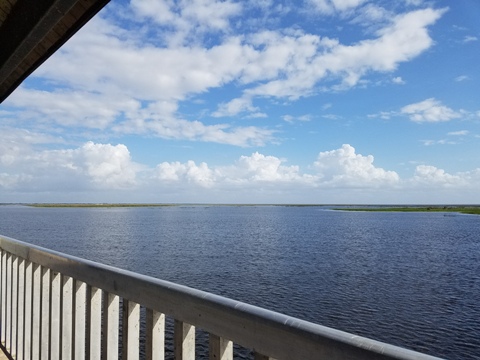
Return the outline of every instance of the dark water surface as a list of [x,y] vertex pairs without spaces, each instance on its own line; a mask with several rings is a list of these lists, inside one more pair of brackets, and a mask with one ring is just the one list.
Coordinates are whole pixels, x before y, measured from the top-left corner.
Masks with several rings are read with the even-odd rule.
[[480,359],[480,216],[459,215],[451,216],[441,213],[395,213],[330,211],[324,207],[194,206],[135,208],[34,208],[19,206],[0,206],[0,234],[66,253],[186,285],[263,307],[327,326],[449,359]]

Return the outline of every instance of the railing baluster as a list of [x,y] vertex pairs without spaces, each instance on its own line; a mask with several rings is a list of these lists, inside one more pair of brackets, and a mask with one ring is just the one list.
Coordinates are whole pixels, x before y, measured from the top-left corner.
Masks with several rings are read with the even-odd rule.
[[123,299],[123,354],[121,358],[131,360],[139,360],[139,346],[140,324],[140,305],[134,302]]
[[119,338],[119,315],[120,313],[119,296],[109,293],[106,296],[107,305],[106,303],[107,310],[106,329],[104,330],[106,334],[106,346],[104,347],[106,351],[106,356],[103,357],[108,360],[117,360],[119,356],[118,352]]
[[232,341],[225,339],[213,334],[209,334],[209,360],[233,360],[233,345]]
[[11,309],[12,315],[11,313],[12,319],[12,326],[11,343],[10,353],[14,358],[16,355],[16,345],[18,325],[17,323],[18,315],[18,257],[13,255],[12,268],[12,305]]
[[174,347],[175,359],[180,360],[195,360],[195,327],[187,323],[177,320],[175,320],[174,331]]
[[32,346],[32,308],[33,274],[33,264],[28,260],[25,265],[26,265],[25,278],[25,321],[24,344],[24,360],[31,360]]
[[9,352],[10,349],[11,339],[11,320],[12,314],[11,310],[12,294],[12,255],[8,254],[7,258],[6,271],[6,316],[5,339],[5,346]]
[[1,321],[0,330],[1,334],[0,338],[3,345],[6,343],[6,335],[5,331],[6,327],[7,307],[6,301],[7,285],[7,255],[6,251],[1,250],[1,255]]
[[40,333],[41,319],[41,266],[37,264],[34,264],[33,271],[33,282],[32,305],[32,328],[31,355],[33,360],[40,359],[41,337]]
[[93,287],[91,288],[90,303],[90,336],[89,334],[90,350],[89,355],[92,360],[101,360],[101,328],[102,306],[102,290],[98,288]]
[[75,308],[74,306],[75,318],[74,345],[75,351],[74,356],[75,360],[85,360],[86,344],[86,293],[87,285],[81,281],[75,280]]
[[17,359],[24,359],[24,351],[25,317],[25,265],[26,261],[23,259],[21,259],[19,264],[18,277],[18,321],[17,344]]
[[51,321],[51,325],[50,355],[52,360],[60,359],[61,355],[61,308],[62,294],[61,296],[62,280],[61,282],[62,275],[56,272],[52,272],[51,277]]
[[62,331],[61,340],[61,360],[68,360],[72,359],[73,353],[73,298],[74,294],[73,287],[73,278],[62,275],[62,305],[61,309],[62,319],[61,333]]
[[51,294],[51,272],[49,268],[42,267],[42,326],[41,333],[42,341],[43,345],[41,351],[41,359],[48,359],[50,351],[50,326],[51,322],[50,315],[50,306],[51,302],[50,298]]
[[146,309],[146,356],[147,360],[164,360],[165,356],[165,316],[163,313],[155,311],[151,309]]

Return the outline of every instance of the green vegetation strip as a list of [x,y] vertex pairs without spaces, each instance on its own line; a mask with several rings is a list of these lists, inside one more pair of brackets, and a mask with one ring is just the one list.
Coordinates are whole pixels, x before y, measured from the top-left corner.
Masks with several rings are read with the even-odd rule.
[[410,206],[405,207],[369,207],[347,208],[336,208],[333,210],[352,211],[358,211],[381,212],[451,212],[467,214],[473,214],[480,215],[480,206],[430,206],[424,207]]

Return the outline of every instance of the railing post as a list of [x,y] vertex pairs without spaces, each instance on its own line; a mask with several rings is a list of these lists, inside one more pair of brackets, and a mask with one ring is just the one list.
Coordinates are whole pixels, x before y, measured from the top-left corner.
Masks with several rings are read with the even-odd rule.
[[29,261],[26,262],[25,281],[25,319],[24,346],[24,360],[31,360],[32,348],[32,304],[33,300],[32,296],[33,288],[33,264]]
[[105,294],[106,307],[106,317],[104,333],[106,337],[106,346],[103,347],[106,353],[102,358],[109,360],[118,360],[119,354],[118,348],[119,342],[119,315],[120,313],[119,296],[110,293]]
[[101,360],[101,328],[102,306],[102,290],[98,288],[92,287],[90,297],[90,328],[89,341],[90,345],[89,358],[93,360]]
[[41,359],[48,359],[50,351],[50,328],[51,320],[50,316],[51,296],[51,273],[50,269],[46,268],[42,268],[42,328],[41,332],[42,336],[43,344],[41,351]]
[[9,352],[12,357],[16,357],[17,346],[18,316],[18,262],[19,260],[17,256],[14,256],[12,263],[12,303],[11,310],[12,324],[11,322],[12,330],[11,337],[10,352]]
[[61,309],[62,319],[61,333],[62,331],[61,340],[61,360],[68,360],[72,359],[73,353],[73,299],[74,295],[73,286],[73,278],[62,275],[62,305]]
[[1,331],[0,338],[1,342],[5,344],[6,342],[6,327],[7,321],[6,323],[7,311],[6,297],[7,289],[7,252],[2,250],[1,253],[1,316],[0,333]]
[[164,360],[165,356],[165,314],[155,311],[151,309],[146,309],[146,356],[147,360]]
[[11,339],[11,324],[12,314],[11,310],[12,304],[11,306],[12,298],[12,255],[8,254],[7,256],[6,271],[6,315],[5,338],[5,346],[9,352],[10,349]]
[[122,358],[125,360],[139,360],[139,349],[140,315],[140,305],[134,302],[124,299],[123,300],[123,354]]
[[74,356],[75,360],[84,360],[86,357],[86,302],[86,293],[87,285],[81,281],[75,280],[75,302],[74,311],[75,315],[74,320],[75,323],[74,328]]
[[61,359],[61,315],[62,287],[61,279],[62,275],[60,273],[52,272],[51,291],[51,340],[50,345],[51,343],[50,355],[52,360]]
[[37,264],[34,264],[33,269],[33,282],[32,305],[32,343],[31,341],[32,352],[31,353],[32,359],[40,359],[41,339],[41,298],[42,289],[41,288],[41,266]]
[[213,334],[209,334],[209,360],[233,360],[233,345],[232,341],[225,339]]
[[18,321],[17,344],[17,358],[23,360],[24,356],[24,349],[25,327],[25,270],[26,270],[25,266],[26,260],[21,259],[19,264],[18,277]]
[[174,351],[176,360],[195,360],[195,327],[187,323],[177,320],[175,320],[174,331]]

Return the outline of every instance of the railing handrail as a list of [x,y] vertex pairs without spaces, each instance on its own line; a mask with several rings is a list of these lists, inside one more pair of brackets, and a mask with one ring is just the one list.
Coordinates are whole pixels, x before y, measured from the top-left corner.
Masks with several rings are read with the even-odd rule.
[[110,266],[44,248],[0,235],[0,249],[19,257],[85,283],[173,317],[178,320],[191,324],[213,334],[229,339],[238,344],[274,358],[285,359],[375,359],[433,360],[438,358],[389,344],[358,336],[275,312],[234,300],[178,284]]

